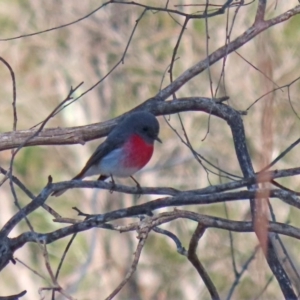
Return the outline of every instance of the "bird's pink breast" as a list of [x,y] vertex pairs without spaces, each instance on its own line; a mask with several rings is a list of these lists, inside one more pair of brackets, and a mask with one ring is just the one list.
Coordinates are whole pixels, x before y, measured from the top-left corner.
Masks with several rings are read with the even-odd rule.
[[153,153],[153,144],[147,144],[141,137],[137,135],[133,135],[128,142],[124,145],[125,147],[125,157],[124,161],[123,166],[129,168],[133,168],[140,169],[146,165],[150,159]]

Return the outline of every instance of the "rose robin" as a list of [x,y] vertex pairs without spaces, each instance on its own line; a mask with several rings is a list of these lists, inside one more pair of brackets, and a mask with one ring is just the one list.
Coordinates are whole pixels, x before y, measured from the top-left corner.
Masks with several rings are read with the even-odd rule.
[[[100,175],[98,180],[104,180],[110,176],[111,176],[113,181],[113,176],[118,177],[132,177],[132,175],[144,167],[148,162],[152,156],[154,148],[154,140],[161,142],[158,136],[159,132],[159,123],[153,114],[146,112],[133,112],[124,118],[108,135],[105,141],[99,145],[79,174],[74,177],[73,180],[82,179],[94,175]],[[54,196],[59,196],[67,190],[65,189],[51,193]]]

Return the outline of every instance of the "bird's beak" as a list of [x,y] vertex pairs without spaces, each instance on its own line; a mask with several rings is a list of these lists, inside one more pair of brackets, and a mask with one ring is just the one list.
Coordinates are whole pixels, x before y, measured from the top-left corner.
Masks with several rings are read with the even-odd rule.
[[158,137],[156,137],[155,140],[161,143],[162,143],[161,139]]

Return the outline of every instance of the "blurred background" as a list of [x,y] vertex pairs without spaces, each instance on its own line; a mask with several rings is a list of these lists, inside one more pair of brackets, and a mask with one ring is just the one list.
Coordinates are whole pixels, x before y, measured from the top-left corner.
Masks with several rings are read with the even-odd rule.
[[[144,9],[132,5],[110,4],[78,23],[46,33],[1,42],[0,54],[12,67],[16,77],[18,122],[17,130],[28,129],[45,119],[49,114],[67,95],[71,88],[84,81],[76,95],[83,93],[109,72],[122,57],[134,26]],[[256,172],[263,167],[263,148],[262,123],[266,100],[270,102],[268,113],[271,117],[271,160],[299,137],[299,80],[287,88],[278,88],[289,84],[299,76],[298,32],[300,17],[296,16],[264,32],[227,57],[224,78],[220,77],[224,61],[220,61],[182,87],[176,97],[200,96],[211,97],[220,82],[217,96],[230,96],[229,105],[238,110],[248,110],[247,116],[243,116],[249,149]],[[47,127],[72,127],[105,121],[120,115],[145,101],[171,82],[167,70],[184,21],[181,16],[148,10],[138,24],[124,60],[104,81],[48,122]],[[130,266],[137,243],[136,233],[121,233],[97,229],[78,234],[69,251],[58,281],[65,291],[77,299],[104,299],[123,278]],[[147,241],[137,271],[116,299],[210,299],[206,287],[186,258],[178,254],[172,240],[152,232]],[[159,117],[163,144],[157,144],[151,162],[135,176],[142,186],[166,186],[184,190],[200,188],[229,181],[215,169],[216,175],[204,169],[165,121],[164,117]],[[0,4],[0,40],[36,32],[68,23],[84,17],[103,3],[93,0],[12,1],[2,0]],[[83,145],[26,147],[19,151],[14,164],[14,174],[36,195],[44,188],[49,174],[56,181],[68,180],[78,173],[101,140],[96,140]],[[209,35],[209,54],[226,43],[226,26],[232,26],[231,41],[252,26],[257,6],[256,1],[238,9],[234,7],[224,14],[208,19],[207,30],[204,20],[190,20],[182,38],[173,71],[174,78],[207,56],[207,31]],[[184,126],[194,149],[219,168],[236,175],[242,176],[233,146],[230,129],[224,121],[200,112],[186,112],[181,114]],[[28,294],[21,299],[39,299],[38,289],[49,285],[50,280],[40,248],[34,244],[27,244],[15,253],[16,257],[47,278],[48,282],[42,279],[20,263],[10,264],[0,273],[1,295],[9,295],[26,289]],[[78,218],[72,207],[76,206],[86,213],[101,213],[158,198],[149,196],[136,197],[99,190],[78,190],[72,189],[59,198],[49,198],[46,202],[64,217]],[[234,280],[229,232],[210,228],[201,239],[198,248],[198,255],[219,291],[221,298],[225,299]],[[240,281],[231,299],[254,299],[270,280],[264,294],[265,299],[281,299],[281,292],[262,255],[257,254]],[[12,86],[10,74],[4,65],[0,63],[0,132],[7,132],[13,129]],[[247,200],[218,205],[186,207],[187,209],[205,214],[238,220],[249,219],[249,205]],[[233,233],[233,245],[238,271],[254,252],[258,241],[253,233]],[[8,181],[0,187],[0,223],[2,227],[17,211]],[[53,223],[51,215],[40,209],[30,215],[30,220],[37,232],[50,232],[65,225]],[[196,225],[193,221],[179,220],[163,226],[176,234],[186,248]],[[296,210],[278,200],[271,200],[278,221],[300,226]],[[203,11],[206,1],[171,0],[168,7],[188,13]],[[56,269],[70,237],[48,245],[51,266]],[[297,5],[297,1],[275,1],[268,1],[267,18],[272,18]],[[279,169],[299,166],[298,146],[279,162],[274,168]],[[297,256],[299,244],[298,240],[282,237],[292,257]],[[0,152],[0,166],[8,170],[12,150]],[[166,118],[183,138],[183,132],[177,116],[173,115]],[[299,178],[278,180],[290,188],[299,190]],[[29,229],[23,222],[10,234],[11,238]],[[17,188],[18,198],[22,207],[31,201]],[[144,4],[162,7],[161,1],[139,1]],[[120,179],[119,183],[133,185],[131,179]],[[42,292],[46,299],[51,299],[51,292]],[[258,99],[275,88],[275,90],[251,106]],[[136,220],[119,220],[118,225]],[[57,293],[55,299],[66,299]],[[221,5],[224,1],[217,0],[214,4]]]

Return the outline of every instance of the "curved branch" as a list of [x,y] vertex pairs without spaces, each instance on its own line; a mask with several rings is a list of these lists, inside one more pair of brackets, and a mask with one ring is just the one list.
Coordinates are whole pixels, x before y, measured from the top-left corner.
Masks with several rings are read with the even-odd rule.
[[17,294],[13,295],[0,297],[0,300],[17,300],[26,294],[28,292],[25,290]]
[[[123,115],[111,120],[90,125],[66,128],[50,128],[42,130],[39,134],[27,142],[25,146],[46,145],[58,145],[79,144],[83,144],[88,141],[106,136],[114,127],[126,114]],[[206,112],[227,120],[232,114],[239,114],[238,112],[226,105],[213,101],[209,98],[201,97],[192,97],[188,98],[181,98],[177,100],[162,102],[154,98],[148,100],[131,111],[141,110],[145,110],[157,115],[173,114],[186,111],[201,111]],[[0,151],[16,148],[22,144],[29,137],[33,135],[36,131],[35,129],[30,129],[0,134]]]
[[200,261],[196,253],[197,248],[199,240],[204,233],[206,229],[202,224],[198,223],[197,227],[194,232],[190,241],[188,252],[187,256],[189,260],[196,269],[206,286],[209,292],[212,299],[215,300],[219,300],[220,298],[218,294],[217,290],[214,284],[210,278],[204,267]]

